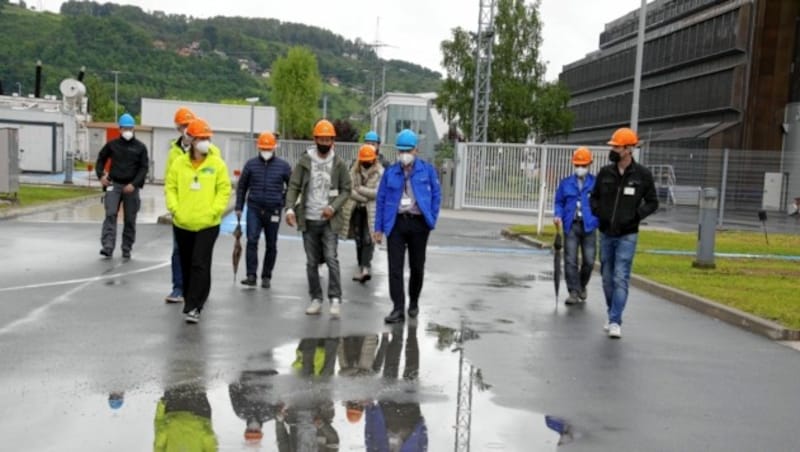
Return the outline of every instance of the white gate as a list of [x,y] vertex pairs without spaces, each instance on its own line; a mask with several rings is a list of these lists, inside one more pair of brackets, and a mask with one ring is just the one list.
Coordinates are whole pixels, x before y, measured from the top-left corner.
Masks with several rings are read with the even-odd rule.
[[[572,155],[577,146],[499,144],[501,143],[460,143],[457,150],[455,208],[461,208],[531,213],[538,215],[539,230],[542,225],[542,219],[545,213],[552,213],[555,193],[560,180],[573,173]],[[595,174],[607,160],[608,147],[591,147],[594,158],[590,171]]]

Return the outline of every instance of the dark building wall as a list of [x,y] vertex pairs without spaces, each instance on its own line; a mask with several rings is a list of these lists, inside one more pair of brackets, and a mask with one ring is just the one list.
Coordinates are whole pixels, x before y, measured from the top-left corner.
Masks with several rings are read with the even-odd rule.
[[747,110],[745,116],[742,148],[776,150],[782,147],[783,134],[781,129],[786,105],[790,99],[791,79],[792,74],[791,69],[793,57],[798,15],[800,11],[800,0],[767,0],[758,3],[756,19],[752,63]]
[[[755,4],[728,0],[659,0],[648,5],[648,37],[645,44],[639,130],[644,140],[649,135],[665,144],[692,147],[717,147],[767,149],[780,149],[779,113],[771,126],[766,113],[781,112],[790,96],[791,74],[789,70],[795,45],[797,25],[795,21],[800,0],[756,0]],[[635,38],[638,10],[609,24],[601,37],[601,49],[582,60],[566,66],[559,77],[571,91],[570,107],[576,115],[573,133],[556,141],[592,144],[602,142],[617,127],[629,124],[635,57]]]

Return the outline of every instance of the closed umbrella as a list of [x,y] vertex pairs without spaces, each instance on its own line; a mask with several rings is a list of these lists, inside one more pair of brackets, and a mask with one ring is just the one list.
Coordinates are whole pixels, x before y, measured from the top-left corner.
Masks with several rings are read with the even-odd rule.
[[237,217],[237,225],[233,232],[234,242],[234,247],[232,256],[232,260],[234,276],[234,282],[236,281],[236,277],[238,272],[238,268],[242,253],[242,247],[240,239],[242,235],[242,231],[240,221]]
[[562,262],[561,262],[562,238],[560,224],[556,224],[556,234],[553,246],[554,262],[553,276],[555,293],[555,299],[556,307],[558,307],[559,290],[560,286]]

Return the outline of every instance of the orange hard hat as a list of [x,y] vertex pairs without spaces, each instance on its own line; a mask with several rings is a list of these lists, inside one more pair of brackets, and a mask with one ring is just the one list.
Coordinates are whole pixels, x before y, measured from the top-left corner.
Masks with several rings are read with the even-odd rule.
[[179,126],[186,126],[190,122],[196,118],[195,114],[192,111],[185,107],[180,107],[176,112],[174,118],[174,123]]
[[637,134],[632,129],[628,128],[618,128],[613,134],[611,140],[607,143],[612,146],[635,146],[639,141]]
[[358,155],[358,162],[370,162],[376,160],[376,150],[374,146],[370,145],[362,145],[359,150]]
[[587,165],[591,164],[593,159],[591,151],[585,147],[579,147],[574,151],[572,159],[572,163],[575,165]]
[[263,437],[263,433],[261,430],[249,429],[249,428],[245,430],[244,435],[245,440],[249,442],[260,442]]
[[209,138],[214,134],[205,120],[198,118],[194,118],[188,125],[186,130],[186,134],[194,138]]
[[363,413],[363,408],[359,407],[352,406],[348,406],[346,410],[346,417],[349,423],[357,423],[361,420]]
[[276,138],[274,134],[270,132],[264,132],[259,135],[257,142],[257,148],[264,150],[274,150],[277,146]]
[[317,122],[314,128],[313,133],[313,137],[329,137],[336,138],[336,133],[335,129],[333,125],[330,121],[324,119]]

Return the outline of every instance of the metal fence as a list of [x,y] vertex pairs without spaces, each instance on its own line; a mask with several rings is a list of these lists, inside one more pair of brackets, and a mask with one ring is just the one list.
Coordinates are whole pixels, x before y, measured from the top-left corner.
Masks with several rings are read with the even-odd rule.
[[[661,205],[666,208],[674,206],[697,206],[701,188],[712,187],[719,189],[720,224],[726,210],[755,210],[759,209],[784,210],[791,194],[787,193],[788,175],[782,172],[781,151],[718,150],[665,148],[645,149],[637,152],[637,161],[649,167],[653,173]],[[552,213],[555,193],[560,180],[573,172],[571,157],[576,146],[463,143],[458,146],[455,172],[454,207],[458,208],[524,212],[538,215],[538,224],[541,229],[543,215]],[[595,158],[590,170],[594,175],[607,161],[608,147],[589,147]]]
[[[231,171],[242,170],[246,161],[258,155],[254,139],[240,138],[230,138],[222,152],[222,156]],[[315,144],[311,141],[289,140],[280,140],[275,154],[284,159],[293,167],[307,150]],[[334,151],[349,164],[357,159],[358,150],[364,143],[342,143],[336,142]],[[395,158],[395,149],[390,146],[381,146],[380,151],[382,156],[392,162]]]

